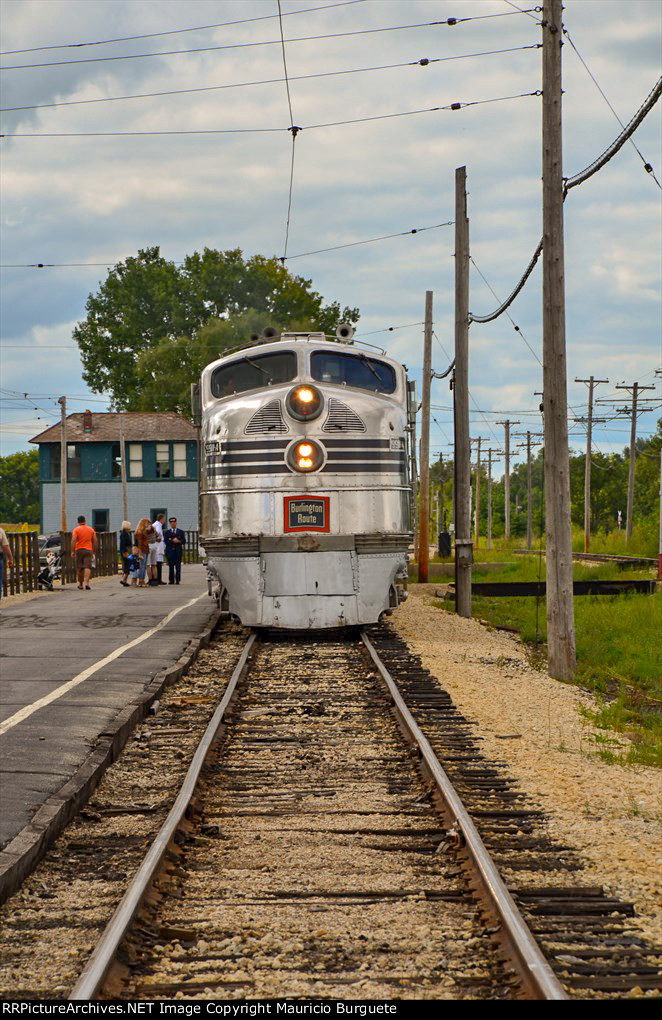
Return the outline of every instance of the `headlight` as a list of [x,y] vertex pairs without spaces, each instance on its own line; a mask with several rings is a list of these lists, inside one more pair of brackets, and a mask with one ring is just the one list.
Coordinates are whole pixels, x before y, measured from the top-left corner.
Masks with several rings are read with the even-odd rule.
[[315,419],[321,414],[323,407],[323,397],[321,393],[316,387],[306,384],[300,384],[290,391],[286,399],[286,407],[290,415],[299,422],[311,421]]
[[312,472],[317,470],[322,466],[324,459],[324,452],[320,445],[313,441],[308,439],[295,442],[287,451],[287,462],[290,467],[297,472],[306,473]]

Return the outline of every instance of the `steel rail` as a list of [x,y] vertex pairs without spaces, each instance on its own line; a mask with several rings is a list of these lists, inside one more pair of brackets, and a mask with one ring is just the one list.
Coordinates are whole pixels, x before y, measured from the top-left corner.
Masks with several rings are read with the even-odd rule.
[[519,911],[461,800],[427,740],[404,702],[395,682],[382,663],[366,632],[362,629],[361,637],[391,696],[398,716],[409,737],[419,750],[429,773],[461,832],[468,852],[480,883],[503,927],[503,935],[518,974],[532,998],[546,1000],[568,1000],[568,996],[542,953]]
[[68,1001],[89,1000],[98,992],[108,972],[117,951],[139,907],[184,816],[195,790],[203,765],[244,668],[248,656],[257,635],[253,632],[245,645],[222,698],[209,723],[195,753],[176,799],[162,827],[155,838],[144,860],[115,911],[74,987],[68,997]]

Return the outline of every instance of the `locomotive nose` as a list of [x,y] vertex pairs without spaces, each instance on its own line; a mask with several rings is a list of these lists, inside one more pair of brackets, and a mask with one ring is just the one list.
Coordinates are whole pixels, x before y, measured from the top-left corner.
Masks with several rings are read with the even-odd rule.
[[286,398],[286,407],[288,412],[295,420],[303,422],[315,420],[321,414],[324,403],[322,393],[314,386],[307,384],[301,384],[291,389]]

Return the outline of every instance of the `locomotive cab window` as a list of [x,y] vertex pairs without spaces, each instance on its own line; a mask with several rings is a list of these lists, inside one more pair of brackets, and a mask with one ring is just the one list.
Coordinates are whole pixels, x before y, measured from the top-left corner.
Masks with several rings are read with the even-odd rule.
[[396,388],[396,374],[391,366],[381,361],[362,354],[350,354],[327,351],[316,351],[311,356],[311,377],[317,381],[354,387],[386,394],[392,394]]
[[269,385],[287,383],[297,377],[297,355],[291,351],[281,351],[263,355],[245,355],[232,362],[220,366],[213,372],[211,380],[211,390],[214,397],[220,398]]

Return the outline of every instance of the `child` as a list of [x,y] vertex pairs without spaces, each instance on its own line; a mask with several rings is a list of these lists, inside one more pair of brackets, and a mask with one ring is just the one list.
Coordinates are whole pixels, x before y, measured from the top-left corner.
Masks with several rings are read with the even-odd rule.
[[126,562],[128,569],[129,576],[131,577],[131,586],[136,586],[138,580],[140,575],[141,558],[138,546],[133,545],[131,554],[126,558]]

